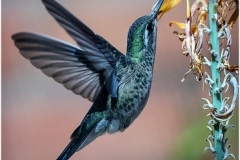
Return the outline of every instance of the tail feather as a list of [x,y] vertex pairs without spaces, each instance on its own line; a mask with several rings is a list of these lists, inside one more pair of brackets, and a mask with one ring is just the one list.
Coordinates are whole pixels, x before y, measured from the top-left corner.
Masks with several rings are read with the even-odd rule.
[[58,160],[68,160],[76,151],[79,147],[79,145],[81,142],[80,137],[75,137],[77,138],[73,138],[67,146],[60,155],[57,159]]
[[60,155],[57,159],[58,160],[67,160],[76,152],[82,149],[93,141],[98,137],[104,134],[108,125],[110,119],[107,115],[107,100],[109,96],[106,86],[103,86],[101,90],[99,95],[97,96],[96,100],[91,107],[81,123],[80,126],[75,129],[71,136],[71,140],[67,146]]
[[102,135],[106,132],[106,126],[108,121],[104,118],[102,119],[96,123],[93,124],[91,128],[86,129],[86,123],[81,124],[73,133],[71,137],[71,140],[67,146],[60,155],[57,159],[58,160],[67,160],[76,152],[82,149],[93,141],[98,137]]

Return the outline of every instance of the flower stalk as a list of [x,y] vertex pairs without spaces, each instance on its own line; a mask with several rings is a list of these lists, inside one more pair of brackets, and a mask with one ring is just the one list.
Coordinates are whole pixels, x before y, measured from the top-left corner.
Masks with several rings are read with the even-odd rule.
[[[175,25],[186,31],[183,33],[179,33],[175,31],[182,43],[183,55],[184,55],[190,58],[189,69],[185,74],[182,80],[183,82],[185,80],[187,75],[192,72],[196,76],[196,80],[199,81],[203,80],[209,87],[209,95],[213,100],[209,100],[206,98],[201,98],[207,103],[203,105],[203,109],[208,109],[209,111],[210,120],[207,127],[211,133],[206,139],[209,145],[204,150],[210,150],[213,154],[216,160],[225,160],[230,156],[235,159],[234,155],[229,152],[230,145],[227,145],[228,138],[224,137],[228,128],[235,128],[235,126],[229,124],[230,118],[232,117],[235,110],[236,101],[238,96],[238,82],[234,75],[234,73],[238,74],[238,65],[230,65],[229,61],[230,57],[230,52],[232,41],[231,34],[231,30],[238,17],[238,0],[196,0],[190,8],[189,0],[187,0],[187,15],[185,23],[171,21],[169,26]],[[233,89],[232,97],[224,97],[224,93],[228,90],[230,84]],[[203,47],[204,43],[204,37],[207,41],[207,43],[209,54],[204,53]],[[206,67],[210,68],[210,74],[206,71]],[[193,23],[194,16],[196,16],[196,23]],[[232,98],[231,104],[227,101]],[[207,19],[209,23],[206,23]],[[210,60],[207,58],[210,57]]]
[[[222,92],[214,92],[221,86],[220,77],[220,72],[218,72],[217,68],[220,57],[219,50],[220,50],[219,43],[218,33],[217,22],[217,13],[216,6],[217,4],[215,0],[209,0],[209,27],[211,31],[211,33],[209,34],[211,46],[212,51],[215,53],[211,55],[212,59],[210,69],[211,67],[212,79],[214,83],[212,87],[212,95],[213,105],[215,108],[217,113],[219,113],[221,107],[222,99]],[[222,160],[224,156],[225,149],[225,145],[223,140],[225,139],[224,135],[225,131],[219,121],[216,121],[214,125],[214,141],[215,151],[213,151],[216,160]]]

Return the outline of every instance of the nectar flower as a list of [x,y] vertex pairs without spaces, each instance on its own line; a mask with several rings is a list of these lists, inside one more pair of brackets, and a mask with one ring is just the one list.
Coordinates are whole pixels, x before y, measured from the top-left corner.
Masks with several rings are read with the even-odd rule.
[[[164,14],[176,6],[180,3],[181,3],[182,0],[164,0],[163,4],[159,10],[159,16],[160,14],[159,19],[164,15],[162,14]],[[154,9],[154,6],[153,7]]]

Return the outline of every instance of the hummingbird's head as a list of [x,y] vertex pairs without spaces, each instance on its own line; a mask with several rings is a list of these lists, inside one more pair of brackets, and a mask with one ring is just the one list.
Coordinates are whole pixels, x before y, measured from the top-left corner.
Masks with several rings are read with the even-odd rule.
[[153,7],[151,13],[147,15],[141,17],[136,20],[129,29],[127,43],[127,57],[128,55],[132,61],[138,62],[142,61],[145,55],[145,53],[151,51],[155,53],[156,47],[157,26],[158,18],[161,12],[160,13],[160,8],[164,0],[159,0]]

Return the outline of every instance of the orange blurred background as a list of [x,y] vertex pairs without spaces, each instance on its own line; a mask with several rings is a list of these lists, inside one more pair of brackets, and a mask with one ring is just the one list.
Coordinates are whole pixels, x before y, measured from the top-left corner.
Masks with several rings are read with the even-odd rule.
[[[76,44],[48,13],[40,1],[24,0],[19,1],[9,0],[2,0],[2,160],[45,160],[56,159],[68,143],[70,135],[79,124],[91,105],[89,101],[72,93],[34,67],[20,55],[11,38],[12,34],[22,31],[29,31],[47,34]],[[80,159],[85,160],[157,160],[162,159],[166,160],[179,159],[212,159],[212,155],[208,150],[205,154],[203,150],[208,145],[205,139],[210,133],[206,127],[210,117],[206,117],[207,111],[202,109],[203,102],[200,98],[208,96],[208,85],[202,92],[202,82],[196,83],[194,74],[190,73],[182,84],[181,80],[184,74],[188,69],[189,59],[182,55],[181,44],[177,36],[171,33],[177,28],[168,26],[171,20],[184,22],[186,15],[186,4],[184,0],[181,4],[162,17],[158,26],[158,33],[157,48],[153,82],[150,97],[146,107],[138,118],[125,132],[112,135],[104,135],[73,156],[72,160]],[[69,1],[59,0],[59,2],[80,19],[94,31],[106,39],[125,54],[126,49],[126,39],[128,30],[133,21],[141,16],[149,13],[156,0],[100,0],[73,0]],[[238,21],[232,32],[233,40],[231,52],[231,64],[238,64],[238,31]],[[238,127],[234,130],[228,129],[227,136],[232,145],[230,149],[238,160]],[[236,110],[234,117],[231,121],[234,125],[238,126],[238,112]],[[209,54],[205,45],[206,55]]]

